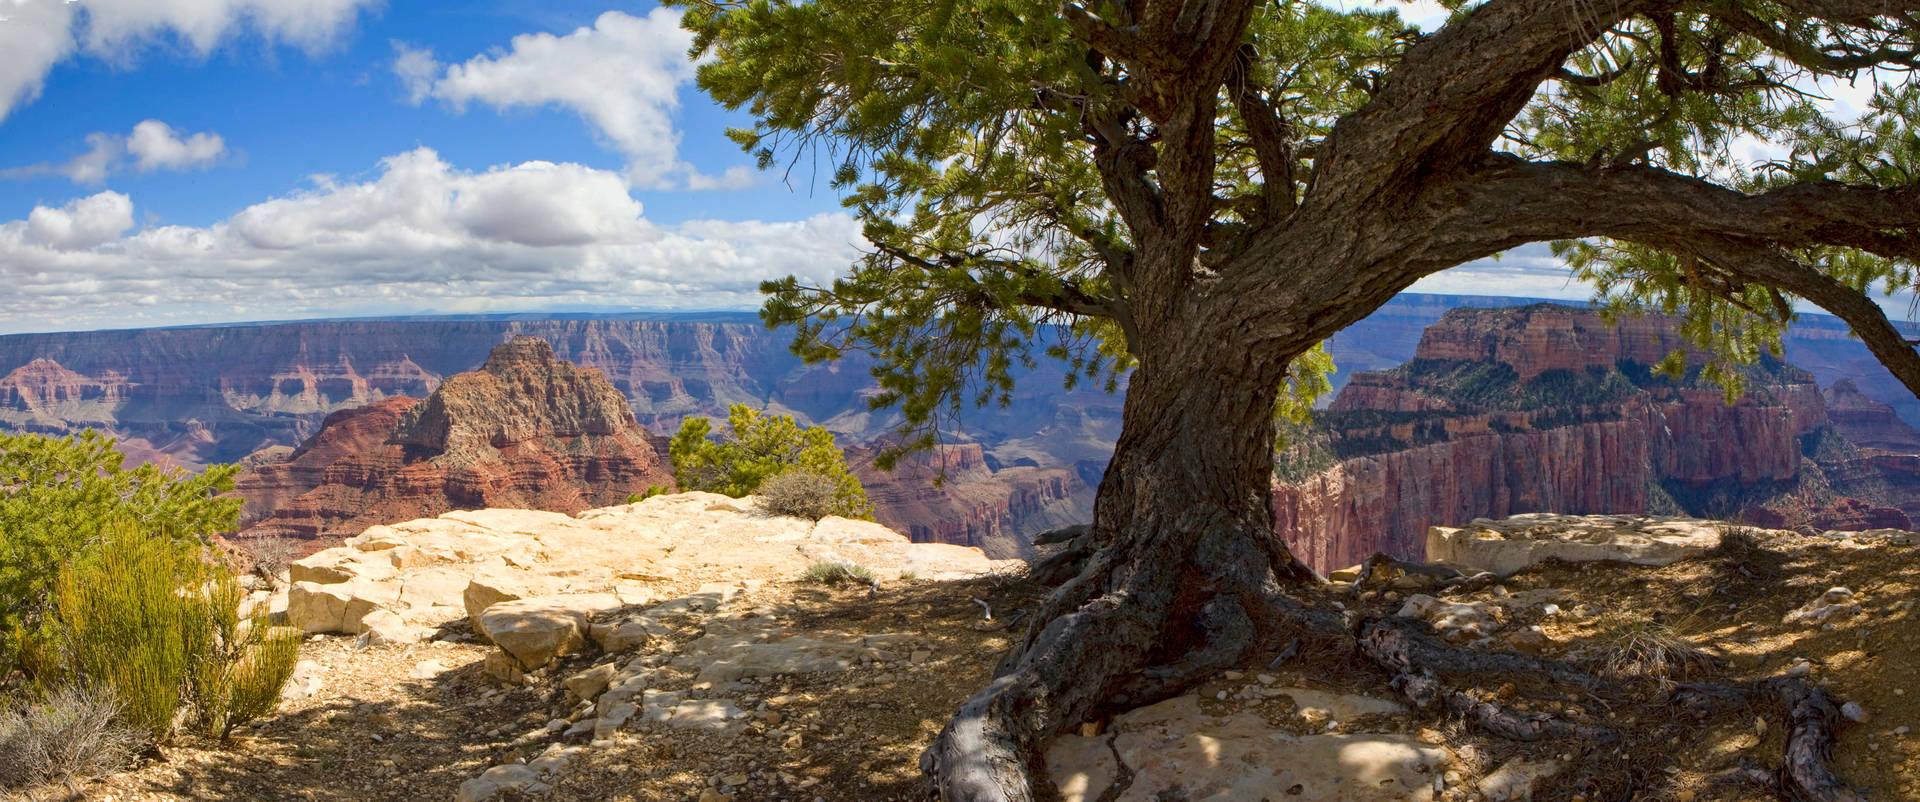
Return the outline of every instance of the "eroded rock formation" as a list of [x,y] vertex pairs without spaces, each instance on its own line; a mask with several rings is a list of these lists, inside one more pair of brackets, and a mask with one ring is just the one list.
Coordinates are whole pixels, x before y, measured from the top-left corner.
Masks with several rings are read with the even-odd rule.
[[[1628,319],[1611,328],[1592,310],[1545,304],[1524,307],[1452,310],[1426,332],[1412,360],[1392,370],[1354,375],[1317,425],[1281,457],[1274,502],[1277,526],[1308,562],[1323,571],[1356,563],[1377,551],[1411,559],[1423,556],[1427,527],[1530,512],[1731,514],[1749,508],[1769,525],[1867,529],[1901,525],[1886,499],[1901,497],[1894,478],[1834,432],[1826,400],[1810,373],[1768,358],[1748,371],[1748,393],[1727,405],[1720,389],[1700,380],[1697,364],[1679,381],[1653,375],[1650,367],[1684,344],[1666,318]],[[1855,477],[1831,482],[1823,465]],[[1890,413],[1873,419],[1888,433]],[[1862,406],[1842,392],[1842,404]]]
[[1920,432],[1899,418],[1892,406],[1878,402],[1862,394],[1852,379],[1843,379],[1833,383],[1825,392],[1825,405],[1828,416],[1837,432],[1858,446],[1903,454],[1920,454]]
[[568,513],[621,502],[651,485],[670,485],[670,473],[629,410],[624,397],[597,371],[556,359],[548,343],[520,336],[494,349],[481,370],[450,377],[424,400],[401,397],[329,415],[320,431],[281,462],[259,465],[240,476],[238,490],[247,500],[242,537],[287,536],[320,542],[355,534],[371,525],[464,509],[526,507]]

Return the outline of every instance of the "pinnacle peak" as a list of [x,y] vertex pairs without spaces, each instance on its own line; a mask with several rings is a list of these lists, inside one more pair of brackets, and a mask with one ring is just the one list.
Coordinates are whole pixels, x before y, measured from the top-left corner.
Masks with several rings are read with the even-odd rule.
[[518,335],[493,348],[481,370],[491,373],[497,373],[512,366],[527,365],[543,366],[556,364],[557,360],[550,344],[540,338],[523,335]]

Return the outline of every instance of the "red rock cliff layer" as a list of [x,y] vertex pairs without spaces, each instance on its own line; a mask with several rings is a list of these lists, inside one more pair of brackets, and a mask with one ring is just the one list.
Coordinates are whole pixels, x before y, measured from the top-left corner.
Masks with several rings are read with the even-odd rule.
[[952,444],[902,460],[891,473],[873,468],[864,450],[849,456],[861,466],[856,472],[875,507],[876,520],[921,542],[939,542],[980,547],[992,558],[1030,557],[1030,536],[1036,532],[1090,520],[1091,491],[1070,469],[1015,466],[992,471],[979,444]]
[[[1360,373],[1353,376],[1329,409],[1437,414],[1394,417],[1395,422],[1359,432],[1412,442],[1416,430],[1428,433],[1423,444],[1345,460],[1299,482],[1276,484],[1273,502],[1277,528],[1308,564],[1322,570],[1351,565],[1378,551],[1409,558],[1423,557],[1426,528],[1525,512],[1611,513],[1648,511],[1651,490],[1667,482],[1696,489],[1719,485],[1758,486],[1795,480],[1802,463],[1800,438],[1827,425],[1825,400],[1810,381],[1753,388],[1736,405],[1726,405],[1719,390],[1652,385],[1613,406],[1513,411],[1476,410],[1446,398],[1444,392],[1407,383],[1393,373]],[[1425,332],[1415,358],[1439,363],[1497,362],[1512,368],[1518,383],[1551,370],[1611,372],[1623,361],[1652,366],[1681,343],[1665,319],[1625,320],[1619,330],[1608,329],[1595,313],[1563,307],[1541,306],[1506,310],[1455,310]]]
[[310,550],[377,524],[480,507],[518,507],[570,512],[618,503],[653,484],[670,484],[670,475],[621,395],[599,372],[555,359],[551,347],[535,338],[519,337],[494,349],[482,370],[450,377],[426,399],[395,398],[364,408],[336,412],[284,462],[258,466],[240,476],[238,491],[247,499],[242,537],[283,536],[305,539]]

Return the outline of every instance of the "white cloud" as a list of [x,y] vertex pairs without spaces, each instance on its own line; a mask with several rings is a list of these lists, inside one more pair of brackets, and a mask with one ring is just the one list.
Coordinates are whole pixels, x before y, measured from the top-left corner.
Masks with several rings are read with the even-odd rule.
[[660,7],[642,18],[611,10],[598,17],[593,26],[580,28],[562,37],[544,33],[515,36],[506,51],[441,67],[428,52],[397,42],[394,69],[416,104],[431,96],[460,111],[477,102],[499,110],[553,106],[568,109],[582,117],[605,144],[626,157],[628,182],[640,188],[735,189],[752,183],[754,172],[744,167],[730,169],[719,176],[706,176],[678,157],[679,134],[672,123],[680,87],[693,78],[695,65],[686,57],[693,35],[679,27],[680,11]]
[[70,30],[77,15],[74,4],[51,0],[17,1],[6,6],[7,21],[0,23],[0,122],[4,121],[11,109],[37,99],[51,67],[71,55],[76,45]]
[[58,251],[67,251],[93,248],[113,239],[133,226],[131,201],[126,195],[109,191],[69,202],[60,209],[35,207],[24,224],[18,224],[23,242]]
[[391,67],[407,90],[409,102],[417,106],[431,94],[435,77],[441,68],[430,48],[416,48],[404,42],[395,40],[391,42],[396,54]]
[[18,331],[382,313],[442,313],[589,307],[747,308],[757,304],[759,282],[790,274],[827,282],[855,257],[860,226],[841,212],[790,222],[697,221],[669,227],[651,223],[617,172],[540,161],[473,172],[452,168],[431,149],[421,148],[386,158],[375,178],[355,183],[319,178],[310,190],[254,204],[213,225],[133,228],[134,204],[124,195],[106,191],[56,208],[38,207],[24,220],[0,223],[0,227],[0,328]]
[[185,170],[209,166],[226,152],[224,140],[217,134],[203,132],[181,137],[167,124],[158,120],[150,119],[137,123],[126,141],[126,148],[135,161],[135,166],[141,173],[159,169]]
[[142,173],[163,169],[184,171],[209,167],[226,154],[225,141],[217,133],[203,132],[182,136],[170,126],[159,120],[149,119],[136,124],[127,136],[96,131],[85,138],[89,150],[63,163],[44,163],[0,169],[0,179],[30,178],[46,175],[63,175],[76,183],[94,185],[102,183],[113,173],[132,167]]
[[270,42],[284,42],[312,52],[325,48],[351,27],[360,9],[377,5],[381,0],[85,0],[11,0],[0,24],[0,122],[14,109],[38,98],[52,67],[79,52],[124,64],[144,47],[169,41],[168,35],[203,57],[240,30],[250,30]]

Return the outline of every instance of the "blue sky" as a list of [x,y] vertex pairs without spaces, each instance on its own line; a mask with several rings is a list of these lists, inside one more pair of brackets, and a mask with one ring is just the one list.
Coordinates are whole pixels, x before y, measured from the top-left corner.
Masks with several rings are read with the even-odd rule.
[[[753,308],[760,280],[793,274],[824,282],[845,268],[858,252],[859,228],[821,181],[758,172],[721,131],[746,119],[718,108],[695,88],[676,12],[646,3],[574,2],[385,3],[380,0],[0,0],[0,286],[0,333],[365,315],[573,310]],[[1415,288],[1432,292],[1573,297],[1587,295],[1542,248],[1436,275]],[[1444,16],[1431,0],[1403,5],[1406,17],[1431,24]]]

